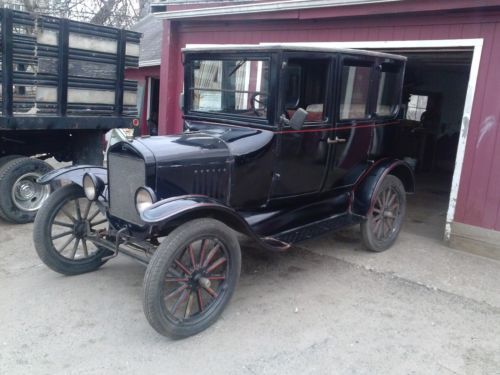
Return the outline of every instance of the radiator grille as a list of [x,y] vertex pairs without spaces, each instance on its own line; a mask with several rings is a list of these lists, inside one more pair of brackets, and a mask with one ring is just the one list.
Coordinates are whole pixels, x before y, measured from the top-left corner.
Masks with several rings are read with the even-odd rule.
[[116,217],[138,225],[144,224],[137,213],[134,200],[135,194],[138,188],[145,185],[146,178],[144,161],[141,159],[122,154],[108,153],[109,194],[110,214]]

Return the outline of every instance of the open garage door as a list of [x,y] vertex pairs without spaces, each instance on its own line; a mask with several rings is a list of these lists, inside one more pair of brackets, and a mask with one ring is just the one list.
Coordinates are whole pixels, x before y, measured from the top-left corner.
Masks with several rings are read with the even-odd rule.
[[406,56],[408,59],[403,91],[403,101],[400,116],[401,122],[398,128],[398,143],[395,147],[395,156],[408,162],[415,168],[417,184],[416,194],[408,197],[407,221],[405,225],[405,230],[432,238],[441,239],[445,230],[446,220],[452,187],[452,181],[455,170],[457,153],[474,49],[469,48],[423,49],[388,49],[384,51]]

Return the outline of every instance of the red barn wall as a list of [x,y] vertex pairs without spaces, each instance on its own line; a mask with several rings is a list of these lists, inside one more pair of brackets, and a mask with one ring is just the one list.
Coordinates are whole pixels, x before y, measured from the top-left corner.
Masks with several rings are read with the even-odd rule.
[[144,85],[144,94],[142,106],[142,111],[140,115],[140,119],[141,134],[144,134],[147,130],[147,103],[149,99],[148,96],[149,89],[148,84],[148,78],[151,77],[160,78],[160,66],[153,66],[149,67],[144,67],[136,69],[127,69],[125,72],[125,79],[130,80],[134,80],[138,82],[138,85]]
[[[454,221],[500,231],[500,96],[498,92],[500,85],[500,71],[497,66],[500,61],[500,12],[490,10],[486,12],[443,12],[418,15],[388,14],[384,15],[336,19],[281,19],[278,13],[273,20],[233,21],[189,21],[185,20],[180,23],[165,20],[162,74],[162,86],[160,96],[163,110],[160,110],[160,132],[169,133],[182,131],[182,117],[178,104],[178,97],[183,88],[183,71],[179,50],[187,44],[257,44],[263,42],[322,42],[345,41],[385,41],[483,38],[484,42],[472,114],[470,121],[465,155]],[[323,17],[316,9],[314,17]]]

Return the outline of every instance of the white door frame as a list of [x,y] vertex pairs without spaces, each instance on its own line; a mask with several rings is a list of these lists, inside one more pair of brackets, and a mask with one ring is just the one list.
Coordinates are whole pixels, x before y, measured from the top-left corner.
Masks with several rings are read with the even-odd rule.
[[147,103],[146,118],[146,122],[149,121],[151,113],[150,114],[151,108],[151,103],[152,85],[152,78],[153,77],[149,76],[147,78],[147,88],[148,86],[147,93]]
[[344,48],[369,49],[410,49],[433,48],[437,49],[442,48],[463,47],[472,48],[473,54],[470,71],[459,139],[448,207],[444,237],[447,242],[450,238],[451,232],[451,224],[454,219],[458,192],[464,159],[470,119],[473,107],[474,97],[477,81],[483,44],[483,38],[476,39],[462,39],[428,40],[389,41],[333,42],[282,43],[285,45],[296,45],[321,47]]

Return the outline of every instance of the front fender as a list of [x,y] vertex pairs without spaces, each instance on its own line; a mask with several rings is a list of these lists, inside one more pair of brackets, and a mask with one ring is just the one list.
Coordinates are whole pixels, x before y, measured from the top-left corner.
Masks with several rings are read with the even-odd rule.
[[351,205],[351,213],[365,217],[368,213],[370,209],[374,195],[379,185],[385,176],[389,174],[396,176],[401,180],[407,193],[414,193],[415,189],[415,180],[413,171],[409,165],[403,161],[395,159],[384,159],[372,166],[356,185],[353,191],[353,201]]
[[262,238],[254,232],[245,219],[234,209],[214,199],[207,196],[197,195],[186,195],[169,198],[158,202],[143,211],[140,216],[143,221],[148,224],[157,226],[161,229],[178,226],[186,222],[199,218],[212,218],[222,222],[234,230],[248,236],[265,248],[272,251],[283,251],[288,249],[289,245],[273,239],[266,238]]
[[244,219],[233,209],[210,197],[201,195],[187,195],[183,196],[178,196],[162,200],[154,204],[145,210],[140,215],[141,219],[146,223],[151,224],[158,224],[175,220],[182,217],[188,219],[200,217],[200,213],[211,214],[206,216],[223,216],[230,226],[240,231],[244,227],[248,225]]
[[78,165],[76,166],[69,166],[54,170],[38,178],[37,181],[40,184],[47,184],[53,181],[71,181],[80,186],[82,186],[83,177],[85,173],[91,173],[102,180],[107,185],[107,169],[103,167],[88,165]]

